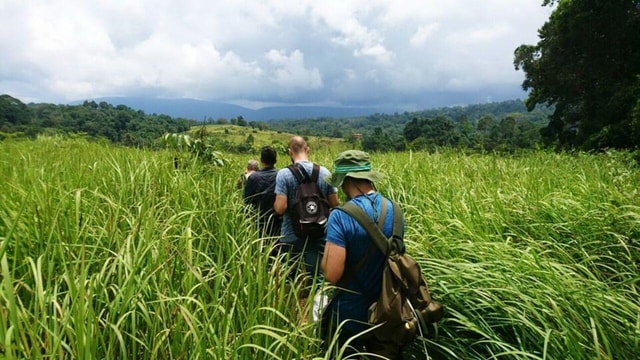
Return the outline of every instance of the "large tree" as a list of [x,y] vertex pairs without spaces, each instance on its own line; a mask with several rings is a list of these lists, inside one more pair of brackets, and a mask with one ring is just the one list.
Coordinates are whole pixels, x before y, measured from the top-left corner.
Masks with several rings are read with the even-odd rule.
[[8,95],[0,95],[0,131],[7,131],[5,132],[14,131],[23,131],[22,127],[23,127],[29,124],[31,120],[31,112],[27,106],[19,100]]
[[514,66],[525,71],[524,90],[531,90],[525,104],[530,111],[538,104],[555,105],[555,111],[550,117],[550,122],[542,133],[547,142],[567,147],[594,149],[606,147],[625,148],[637,148],[640,144],[640,55],[640,0],[543,0],[543,6],[556,6],[549,19],[539,30],[540,41],[535,45],[521,45],[515,51]]

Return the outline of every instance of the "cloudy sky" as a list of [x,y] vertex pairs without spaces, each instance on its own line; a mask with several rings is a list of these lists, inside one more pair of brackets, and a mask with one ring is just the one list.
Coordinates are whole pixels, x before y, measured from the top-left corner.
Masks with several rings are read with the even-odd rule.
[[364,106],[389,106],[411,110],[527,97],[520,87],[525,75],[513,67],[513,51],[519,44],[537,44],[537,31],[548,18],[552,9],[541,6],[542,0],[181,0],[0,0],[0,94],[8,94],[26,102],[65,103],[78,100],[111,96],[142,96],[166,98],[188,98],[229,102],[252,107],[274,104],[298,104]]

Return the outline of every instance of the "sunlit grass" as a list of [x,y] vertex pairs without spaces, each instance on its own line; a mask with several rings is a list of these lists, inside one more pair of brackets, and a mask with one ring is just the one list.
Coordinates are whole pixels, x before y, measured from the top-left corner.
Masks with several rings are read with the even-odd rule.
[[[315,324],[309,318],[311,303],[298,298],[303,282],[286,284],[286,267],[269,268],[268,252],[275,239],[259,237],[252,214],[245,209],[234,181],[251,155],[229,155],[231,163],[224,167],[210,167],[194,162],[175,170],[171,153],[135,150],[85,142],[43,138],[33,142],[0,142],[0,287],[0,353],[7,358],[131,358],[300,359],[323,358]],[[388,176],[377,186],[384,194],[400,202],[406,213],[408,249],[424,268],[434,296],[448,309],[436,339],[423,340],[432,358],[471,359],[629,359],[640,353],[640,305],[638,299],[640,243],[640,171],[625,154],[574,155],[539,152],[510,157],[445,153],[372,154],[374,166]],[[339,150],[312,151],[312,159],[328,166]],[[422,344],[413,344],[406,354],[408,358],[424,358]],[[280,154],[278,167],[286,166],[288,159]]]
[[623,154],[593,156],[538,153],[510,158],[444,153],[430,155],[402,154],[389,161],[390,155],[383,155],[391,178],[383,191],[402,201],[407,213],[407,237],[411,251],[420,254],[435,295],[447,305],[448,314],[434,347],[447,358],[545,358],[550,359],[577,358],[632,358],[638,353],[639,315],[638,288],[639,280],[639,228],[640,199],[637,186],[640,182],[639,168],[630,166]]

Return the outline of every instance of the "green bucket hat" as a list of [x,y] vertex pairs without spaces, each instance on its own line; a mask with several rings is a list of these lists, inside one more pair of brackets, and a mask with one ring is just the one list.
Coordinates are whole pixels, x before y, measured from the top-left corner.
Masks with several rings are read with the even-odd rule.
[[325,182],[335,187],[341,187],[345,177],[350,177],[358,179],[365,179],[374,182],[381,180],[384,175],[377,171],[372,170],[369,154],[363,151],[357,150],[348,150],[339,154],[334,161],[334,170],[332,175],[325,177]]

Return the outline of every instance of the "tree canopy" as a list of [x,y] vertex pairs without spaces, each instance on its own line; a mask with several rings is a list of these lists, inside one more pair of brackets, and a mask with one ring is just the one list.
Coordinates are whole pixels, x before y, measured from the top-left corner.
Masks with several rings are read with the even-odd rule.
[[28,137],[34,137],[39,134],[52,134],[83,133],[94,138],[106,138],[112,142],[130,146],[142,147],[150,146],[165,133],[187,131],[194,122],[190,120],[179,118],[172,118],[166,115],[148,115],[141,111],[132,109],[124,105],[114,106],[105,102],[85,101],[82,105],[26,104],[17,99],[5,94],[0,96],[0,139],[10,133],[18,133]]
[[[251,128],[251,133],[245,134],[240,142],[219,136],[207,140],[205,145],[226,151],[246,153],[254,150],[254,132],[269,129],[308,136],[326,136],[345,139],[356,147],[369,151],[401,151],[407,148],[418,150],[426,149],[433,150],[443,147],[487,151],[509,151],[537,148],[540,142],[539,129],[546,124],[551,109],[541,106],[529,113],[520,99],[501,102],[470,105],[391,114],[377,114],[359,117],[336,119],[332,118],[286,119],[267,123],[248,120],[241,116],[231,119],[205,120],[209,124],[233,124]],[[154,114],[149,115],[123,105],[114,106],[106,102],[85,101],[82,105],[26,104],[8,95],[1,95],[0,100],[0,140],[6,137],[34,137],[40,134],[50,135],[79,133],[90,138],[105,139],[127,146],[146,147],[159,145],[157,141],[163,134],[187,132],[196,122],[184,119]],[[201,140],[208,136],[203,125],[197,136]]]
[[640,142],[640,0],[544,0],[542,6],[556,6],[549,19],[539,30],[540,41],[535,45],[521,45],[515,51],[514,66],[525,71],[525,79],[522,85],[525,90],[531,90],[525,103],[530,111],[538,104],[555,105],[555,110],[542,134],[547,143],[571,148],[596,149],[608,147],[621,148],[637,148]]
[[[377,114],[337,119],[329,118],[287,119],[269,121],[269,128],[276,130],[307,135],[341,137],[351,142],[360,144],[365,151],[400,151],[408,147],[415,150],[426,149],[432,150],[441,147],[452,147],[487,151],[502,150],[510,151],[520,148],[537,148],[540,144],[540,128],[548,123],[548,116],[552,113],[552,109],[545,106],[539,106],[528,112],[522,100],[506,101],[429,109],[420,111],[389,114]],[[513,131],[504,133],[509,121],[514,122]]]

